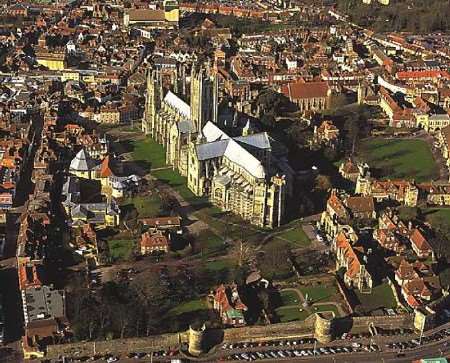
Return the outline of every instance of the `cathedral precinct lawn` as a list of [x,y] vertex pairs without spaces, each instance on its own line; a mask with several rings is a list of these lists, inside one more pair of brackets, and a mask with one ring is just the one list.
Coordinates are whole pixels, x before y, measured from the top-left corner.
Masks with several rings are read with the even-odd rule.
[[113,260],[123,259],[127,259],[131,254],[136,243],[136,241],[134,240],[108,240],[108,244],[110,255]]
[[152,172],[152,175],[157,179],[169,185],[180,194],[183,199],[193,204],[200,202],[204,198],[200,198],[194,195],[188,187],[187,184],[187,177],[181,176],[178,172],[171,169],[163,169]]
[[368,163],[372,169],[380,169],[379,175],[383,178],[412,178],[419,182],[427,181],[431,179],[437,178],[439,174],[437,166],[434,160],[429,146],[425,141],[416,139],[387,139],[373,138],[362,141],[359,152],[360,158]]
[[422,213],[425,217],[425,220],[435,227],[438,225],[447,225],[450,229],[450,208],[432,208],[434,207],[430,208],[422,209]]
[[184,302],[175,307],[168,311],[167,317],[176,316],[181,314],[188,313],[203,310],[207,310],[208,306],[205,298],[200,298],[193,300],[185,302]]
[[390,286],[386,283],[382,283],[372,289],[372,293],[366,294],[361,293],[355,289],[355,292],[361,304],[366,311],[374,310],[380,308],[393,308],[397,307],[396,301]]
[[301,226],[296,226],[298,227],[293,227],[292,229],[288,229],[280,233],[275,235],[274,239],[278,238],[278,239],[290,241],[289,242],[294,248],[297,247],[306,247],[310,245],[311,241],[303,230]]
[[295,307],[280,307],[275,310],[276,315],[277,315],[280,320],[280,322],[285,322],[296,321],[300,320],[301,321],[305,320],[310,314],[311,313],[306,310],[304,310],[300,311],[301,308]]
[[295,305],[300,304],[300,298],[296,292],[291,290],[282,290],[280,293],[282,305],[283,306]]
[[200,253],[203,257],[211,255],[216,254],[224,250],[225,250],[225,245],[223,239],[210,230],[203,230],[199,235],[195,237],[196,242],[200,249]]
[[151,138],[148,136],[144,139],[131,142],[134,148],[132,154],[134,160],[139,161],[144,161],[149,163],[152,169],[163,167],[167,166],[166,161],[165,151],[163,147]]
[[216,271],[229,270],[236,267],[236,263],[235,263],[230,259],[217,259],[219,260],[210,261],[205,264],[205,268],[208,270],[212,271]]
[[305,299],[307,294],[308,296],[308,301],[315,303],[315,302],[319,302],[330,301],[330,298],[338,292],[334,286],[317,285],[319,286],[315,286],[301,287],[299,288],[305,297]]
[[133,205],[137,212],[139,218],[148,217],[155,217],[160,213],[161,199],[157,193],[154,193],[150,195],[138,195],[133,197],[127,198],[122,201],[121,206],[125,206],[131,204]]

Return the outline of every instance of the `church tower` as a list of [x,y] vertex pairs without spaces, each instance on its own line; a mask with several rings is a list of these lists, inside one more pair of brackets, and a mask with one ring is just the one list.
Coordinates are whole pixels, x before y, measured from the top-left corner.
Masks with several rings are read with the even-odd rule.
[[142,130],[145,134],[149,134],[153,137],[155,137],[155,125],[158,111],[160,107],[161,101],[161,88],[158,81],[158,75],[156,71],[150,68],[147,72],[147,91],[144,118],[142,124]]
[[190,95],[191,119],[197,132],[203,128],[203,127],[208,121],[217,122],[218,94],[216,77],[211,77],[203,68],[197,69],[193,65],[191,73]]

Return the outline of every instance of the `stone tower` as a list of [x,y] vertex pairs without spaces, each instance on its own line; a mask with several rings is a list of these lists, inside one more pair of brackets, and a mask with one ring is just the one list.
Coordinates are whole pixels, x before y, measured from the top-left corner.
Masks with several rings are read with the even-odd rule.
[[323,344],[329,343],[333,340],[333,336],[334,332],[333,331],[334,313],[330,312],[328,313],[316,313],[316,318],[314,326],[315,331],[314,336],[317,340],[319,342]]
[[193,65],[191,73],[190,95],[191,115],[191,119],[194,125],[196,131],[199,131],[208,121],[217,122],[217,106],[218,102],[217,89],[217,82],[214,77],[209,76],[205,69],[201,68],[199,70]]
[[188,338],[188,352],[193,356],[198,356],[203,353],[203,342],[206,329],[205,323],[204,325],[200,325],[196,326],[192,325],[189,327]]
[[142,130],[145,134],[149,134],[154,137],[156,117],[160,107],[161,103],[161,99],[162,95],[157,72],[153,69],[149,69],[147,73],[147,92],[144,118],[142,124]]

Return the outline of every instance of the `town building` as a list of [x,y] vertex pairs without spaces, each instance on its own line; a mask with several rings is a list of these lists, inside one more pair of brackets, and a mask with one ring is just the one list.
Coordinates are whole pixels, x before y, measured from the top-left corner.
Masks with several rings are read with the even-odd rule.
[[235,327],[244,326],[246,322],[244,314],[248,309],[246,305],[242,302],[237,289],[237,286],[234,284],[229,286],[221,285],[216,289],[213,295],[213,304],[214,308],[219,314],[221,318],[222,322],[225,326],[231,326]]
[[142,234],[140,242],[140,253],[143,255],[151,254],[157,252],[168,253],[170,248],[169,241],[167,237],[160,232],[146,232]]
[[313,111],[321,111],[329,108],[332,95],[331,89],[326,82],[293,82],[281,87],[281,92],[292,102],[298,106],[300,112]]
[[364,251],[361,246],[355,246],[355,240],[357,241],[358,237],[354,235],[354,231],[346,231],[342,230],[333,241],[332,248],[336,255],[336,271],[342,268],[345,270],[344,275],[344,282],[348,287],[355,288],[364,293],[370,293],[372,288],[373,282],[372,277],[367,270],[366,264],[364,261]]

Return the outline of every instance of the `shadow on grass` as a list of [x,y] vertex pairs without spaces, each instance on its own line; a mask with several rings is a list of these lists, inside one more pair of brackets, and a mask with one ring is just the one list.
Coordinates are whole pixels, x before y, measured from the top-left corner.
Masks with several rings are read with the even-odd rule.
[[151,171],[151,166],[152,166],[150,162],[143,160],[138,160],[134,161],[125,161],[123,162],[123,166],[124,174],[128,175],[131,174],[135,174],[141,177],[145,176],[147,174]]
[[[127,140],[120,140],[122,141],[116,142],[117,143],[121,146],[119,146],[122,152],[125,153],[133,152],[135,148],[133,141]],[[114,143],[113,142],[113,147],[115,150],[114,146]]]
[[196,310],[175,315],[169,316],[167,320],[168,322],[170,332],[171,331],[184,331],[188,329],[190,325],[196,325],[200,324],[201,325],[209,320],[209,311],[206,309],[199,309],[201,310]]

